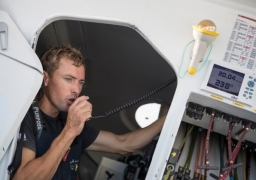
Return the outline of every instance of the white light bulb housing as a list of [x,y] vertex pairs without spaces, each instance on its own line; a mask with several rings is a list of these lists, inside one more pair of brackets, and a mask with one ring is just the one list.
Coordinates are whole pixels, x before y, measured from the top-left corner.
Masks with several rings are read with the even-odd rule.
[[219,33],[214,30],[216,30],[216,26],[215,25],[212,21],[208,20],[204,20],[200,22],[199,25],[194,25],[193,28],[193,36],[195,40],[195,41],[191,54],[191,60],[188,71],[190,73],[188,74],[193,74],[196,72],[198,64],[202,61],[208,46],[211,43],[215,40],[218,35],[219,37]]

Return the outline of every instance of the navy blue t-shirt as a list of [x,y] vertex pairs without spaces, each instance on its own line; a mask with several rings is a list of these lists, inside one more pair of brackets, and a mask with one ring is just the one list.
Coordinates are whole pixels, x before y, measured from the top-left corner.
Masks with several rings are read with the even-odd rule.
[[[53,118],[45,114],[44,112],[40,111],[42,116],[43,121],[42,119],[43,126],[45,131],[50,133],[52,134],[59,135],[64,127],[67,115],[67,113],[61,112],[59,114],[56,118]],[[24,135],[25,133],[24,140],[24,147],[26,147],[30,149],[35,152],[36,152],[36,136],[34,130],[35,132],[35,123],[34,116],[32,116],[33,112],[32,113],[28,112],[24,118],[22,123],[24,123]],[[84,128],[78,137],[82,140],[82,148],[85,149],[91,145],[95,140],[99,134],[99,130],[93,127],[86,123],[85,124]],[[31,111],[31,110],[32,109],[28,110]]]

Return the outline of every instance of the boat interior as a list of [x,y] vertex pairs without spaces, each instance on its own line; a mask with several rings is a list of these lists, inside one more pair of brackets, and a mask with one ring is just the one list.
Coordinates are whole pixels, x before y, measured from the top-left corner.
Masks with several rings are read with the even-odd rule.
[[[85,83],[81,95],[85,95],[89,96],[89,100],[93,107],[92,116],[101,116],[112,110],[117,108],[137,99],[141,99],[145,95],[153,91],[153,95],[139,102],[134,103],[134,105],[110,116],[101,118],[92,119],[88,123],[97,129],[109,131],[118,134],[123,134],[141,128],[138,124],[135,118],[136,111],[140,106],[148,104],[157,104],[161,106],[158,115],[166,115],[172,100],[177,85],[176,81],[157,92],[155,90],[163,85],[175,76],[175,72],[171,66],[138,32],[131,28],[123,26],[90,22],[85,22],[69,20],[59,20],[48,25],[41,33],[38,40],[36,48],[36,54],[40,57],[50,47],[55,45],[68,44],[79,49],[82,53],[86,60],[86,72]],[[102,157],[105,157],[117,160],[121,155],[106,153],[85,151],[82,157],[80,168],[80,175],[81,179],[93,179]],[[143,152],[136,152],[142,155]]]

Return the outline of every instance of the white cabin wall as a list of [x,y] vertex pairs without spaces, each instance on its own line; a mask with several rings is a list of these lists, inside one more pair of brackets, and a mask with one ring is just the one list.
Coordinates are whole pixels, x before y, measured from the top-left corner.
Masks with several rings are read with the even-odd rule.
[[[0,145],[0,174],[5,180],[8,176],[7,168],[11,161],[15,150],[17,139],[16,135],[19,128],[20,124],[32,102],[40,87],[43,78],[42,67],[36,55],[22,35],[14,23],[6,12],[0,11],[0,22],[6,24],[6,31],[1,30],[1,38],[0,57],[1,61],[0,72],[0,79],[1,83],[0,88],[0,123],[1,125],[0,130],[1,134]],[[5,39],[7,45],[5,48],[1,45]]]
[[[31,0],[27,0],[15,2],[14,1],[2,0],[0,3],[0,9],[7,11],[29,43],[34,48],[37,41],[38,35],[42,29],[53,21],[61,19],[74,19],[84,21],[101,22],[113,24],[120,24],[126,26],[135,25],[142,33],[148,41],[158,52],[173,68],[177,74],[185,46],[193,39],[192,34],[192,25],[198,24],[202,19],[210,19],[216,23],[217,30],[221,34],[214,42],[212,51],[209,59],[213,61],[222,61],[235,22],[238,14],[256,19],[255,10],[256,5],[254,1],[246,1],[238,0],[234,1],[228,0],[223,1],[213,0],[181,0],[143,1],[122,1],[118,0],[104,1],[79,1],[81,0],[71,1],[67,0],[63,1],[52,1],[48,0],[39,2]],[[203,78],[207,70],[203,68],[200,73],[191,76],[187,75],[184,79],[178,79],[178,84],[174,98],[170,109],[152,162],[153,162],[148,175],[148,179],[161,179],[165,166],[166,161],[176,138],[179,126],[182,120],[186,102],[189,98],[191,92],[204,96],[209,97],[209,93],[200,90]],[[182,68],[183,72],[188,68],[191,45],[187,50],[184,58],[185,60]],[[256,107],[256,101],[251,108],[247,106],[243,109],[244,115],[248,112],[252,113],[252,109]],[[226,100],[222,103],[230,104],[230,100]],[[232,107],[230,111],[234,110],[238,107]]]

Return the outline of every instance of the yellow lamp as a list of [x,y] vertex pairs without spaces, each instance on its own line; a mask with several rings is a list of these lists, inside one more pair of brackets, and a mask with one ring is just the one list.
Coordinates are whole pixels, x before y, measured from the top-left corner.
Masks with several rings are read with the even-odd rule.
[[216,30],[216,27],[214,23],[210,20],[202,20],[198,25],[194,25],[193,28],[193,36],[195,40],[195,41],[191,54],[191,60],[188,71],[189,74],[194,74],[196,71],[199,63],[202,61],[206,51],[209,44],[213,42],[219,34]]

